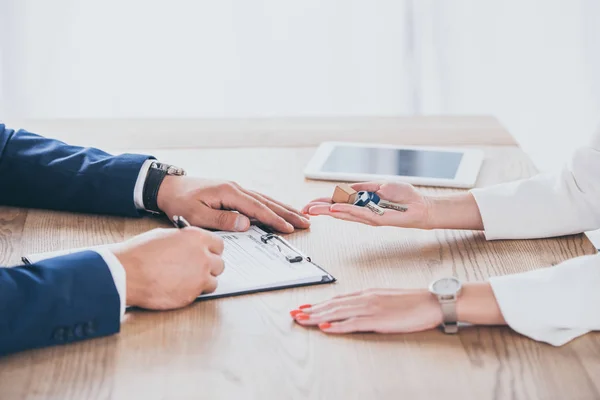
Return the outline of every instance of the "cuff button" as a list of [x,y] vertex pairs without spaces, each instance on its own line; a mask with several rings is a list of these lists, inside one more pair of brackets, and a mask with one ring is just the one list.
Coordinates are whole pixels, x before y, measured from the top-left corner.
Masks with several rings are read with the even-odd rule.
[[83,324],[77,323],[79,324],[76,324],[73,330],[73,333],[76,338],[83,338],[84,336],[84,328]]
[[94,323],[94,322],[90,321],[84,324],[84,332],[86,336],[90,336],[96,333],[96,327]]
[[65,340],[65,329],[62,327],[60,327],[55,329],[52,335],[53,340],[58,341],[56,342],[61,342]]

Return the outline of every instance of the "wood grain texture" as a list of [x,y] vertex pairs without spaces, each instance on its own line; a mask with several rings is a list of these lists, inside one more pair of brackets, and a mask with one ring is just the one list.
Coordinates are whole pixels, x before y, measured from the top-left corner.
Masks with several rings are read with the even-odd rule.
[[25,128],[33,132],[39,132],[74,144],[122,149],[130,149],[144,143],[146,148],[159,149],[170,148],[243,147],[302,147],[315,146],[324,141],[378,142],[396,144],[433,145],[516,145],[515,141],[493,116],[423,116],[419,117],[336,117],[227,119],[94,119],[7,120],[6,125],[15,128]]
[[[358,399],[594,399],[600,397],[600,334],[589,334],[559,349],[527,339],[506,328],[466,328],[457,336],[448,336],[436,331],[405,335],[358,334],[339,337],[326,336],[317,330],[297,327],[287,313],[301,303],[314,302],[342,293],[372,287],[420,287],[443,275],[453,274],[467,281],[480,281],[492,276],[551,266],[569,258],[596,252],[590,242],[582,235],[543,240],[486,242],[481,233],[466,231],[430,231],[364,226],[322,217],[313,219],[312,228],[287,237],[340,280],[337,284],[302,288],[201,302],[181,310],[169,312],[130,311],[119,335],[66,346],[24,352],[0,359],[0,399],[26,399]],[[332,194],[332,183],[305,181],[301,171],[315,149],[259,148],[251,149],[213,149],[163,150],[152,152],[162,160],[186,167],[191,173],[217,179],[233,179],[246,186],[271,194],[298,207],[314,197]],[[0,212],[0,247],[3,261],[16,260],[23,253],[113,242],[167,223],[153,218],[128,219],[2,208]],[[527,157],[517,147],[485,146],[486,156],[478,187],[528,176],[535,172]],[[442,193],[449,189],[423,189]]]

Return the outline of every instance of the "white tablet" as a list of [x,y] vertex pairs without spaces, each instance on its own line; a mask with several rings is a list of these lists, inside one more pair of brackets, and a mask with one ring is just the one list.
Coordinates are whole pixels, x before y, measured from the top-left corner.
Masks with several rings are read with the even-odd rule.
[[475,184],[483,159],[483,151],[475,149],[444,148],[421,146],[396,146],[392,145],[336,142],[324,142],[320,146],[304,171],[306,178],[340,181],[399,181],[419,185],[465,188],[472,188]]

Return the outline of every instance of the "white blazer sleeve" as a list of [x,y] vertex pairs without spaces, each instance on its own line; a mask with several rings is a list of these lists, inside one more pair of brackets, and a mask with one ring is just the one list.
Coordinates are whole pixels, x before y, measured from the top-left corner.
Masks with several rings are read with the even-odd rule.
[[581,335],[593,330],[600,330],[600,254],[571,259],[557,266],[513,275],[491,278],[490,282],[501,311],[508,325],[517,332],[536,340],[546,342],[555,346],[560,346]]
[[600,228],[600,130],[594,137],[591,144],[576,151],[568,165],[557,175],[539,175],[532,178],[493,186],[481,189],[475,189],[471,191],[479,207],[481,214],[487,240],[549,237],[583,232]]

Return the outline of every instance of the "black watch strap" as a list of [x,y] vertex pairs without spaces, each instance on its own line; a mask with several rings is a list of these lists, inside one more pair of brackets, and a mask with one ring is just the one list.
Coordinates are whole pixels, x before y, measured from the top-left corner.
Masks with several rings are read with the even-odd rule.
[[144,207],[147,211],[158,214],[163,212],[159,208],[157,203],[159,188],[167,174],[167,168],[163,168],[161,164],[157,162],[153,162],[148,170],[143,189],[143,199]]

